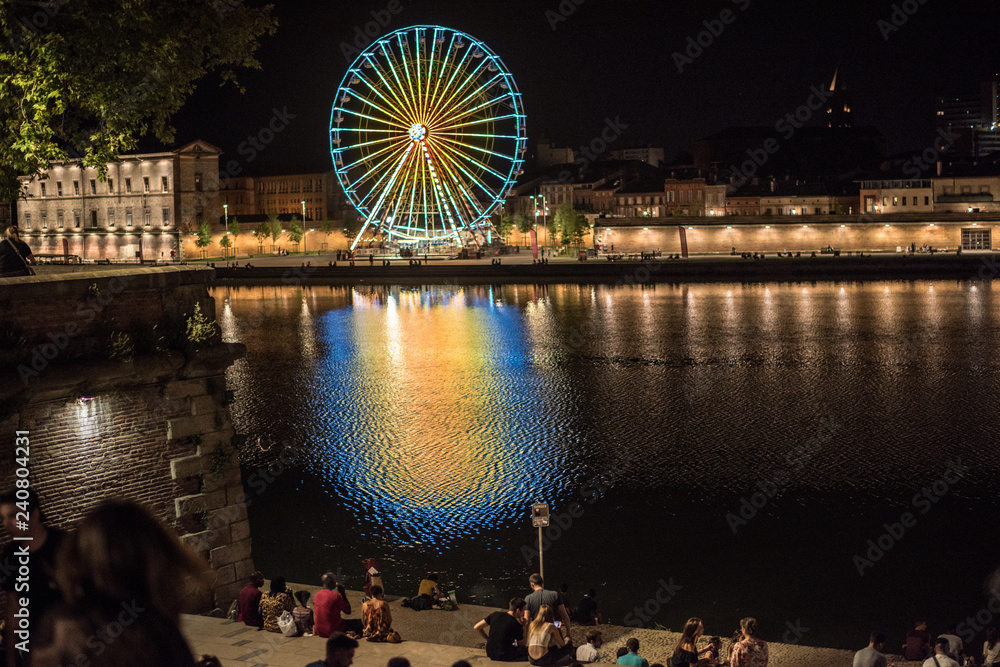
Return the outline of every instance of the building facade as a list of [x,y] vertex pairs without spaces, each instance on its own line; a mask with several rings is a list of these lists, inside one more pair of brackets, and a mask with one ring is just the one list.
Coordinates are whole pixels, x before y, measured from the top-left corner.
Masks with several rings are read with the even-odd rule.
[[629,161],[640,161],[655,167],[660,166],[665,160],[665,152],[663,148],[649,147],[643,147],[641,148],[630,148],[617,150],[613,150],[608,153],[608,159],[612,160]]
[[83,166],[76,160],[56,163],[40,177],[22,177],[24,199],[18,207],[18,226],[35,254],[77,255],[84,260],[159,260],[182,254],[181,235],[197,228],[202,220],[214,220],[221,212],[218,202],[218,148],[199,139],[168,152],[120,156],[120,161],[107,164],[106,180],[101,180],[96,168]]

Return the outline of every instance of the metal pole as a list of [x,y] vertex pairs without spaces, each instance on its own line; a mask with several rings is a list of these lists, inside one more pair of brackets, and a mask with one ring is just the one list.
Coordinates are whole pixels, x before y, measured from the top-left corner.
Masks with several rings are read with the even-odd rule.
[[544,581],[543,551],[542,542],[542,528],[540,525],[538,528],[539,554],[539,573],[543,580]]

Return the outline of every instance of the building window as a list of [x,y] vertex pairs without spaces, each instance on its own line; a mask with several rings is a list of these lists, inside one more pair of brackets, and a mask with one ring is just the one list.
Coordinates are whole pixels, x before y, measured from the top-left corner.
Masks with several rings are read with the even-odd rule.
[[144,227],[149,227],[151,224],[151,212],[149,208],[144,209],[143,216]]
[[918,197],[914,196],[913,198],[912,205],[917,206],[918,204]]
[[161,186],[162,192],[168,192],[169,190],[168,179],[166,176],[162,176],[164,177],[161,177]]
[[924,205],[927,206],[929,205],[929,198],[930,197],[926,196],[924,198]]
[[98,213],[96,209],[90,212],[91,216],[90,227],[95,229],[98,225]]
[[883,197],[883,201],[882,203],[883,207],[888,205],[888,197],[884,196]]
[[24,219],[25,229],[30,231],[31,227],[31,214],[29,213],[25,213]]
[[126,177],[125,181],[125,185],[126,193],[130,193],[132,192],[131,183],[131,179]]
[[42,197],[46,197],[46,184],[44,183],[40,183],[40,193]]
[[962,186],[962,194],[971,194],[971,187],[969,186]]
[[114,190],[113,183],[114,183],[112,178],[108,178],[107,182],[108,184],[108,190],[109,194],[113,194]]
[[57,211],[57,227],[61,229],[64,225],[64,216],[63,211],[59,210],[61,211]]
[[57,182],[57,196],[62,196],[62,184],[61,182]]
[[668,191],[667,195],[667,199],[668,203],[674,203],[675,201],[675,195],[674,191]]
[[150,192],[149,178],[147,177],[143,177],[143,186],[145,194]]
[[907,197],[905,196],[903,197],[902,198],[902,206],[906,206],[907,204]]
[[200,192],[203,188],[202,187],[202,174],[199,172],[195,172],[195,190]]
[[92,179],[91,179],[89,183],[90,183],[90,191],[91,195],[96,195],[96,180]]
[[893,206],[897,206],[898,204],[898,199],[897,197],[893,197]]
[[108,207],[108,226],[113,228],[115,225],[115,213],[114,208]]
[[131,227],[133,222],[133,214],[131,208],[126,208],[126,227]]
[[76,228],[80,228],[81,226],[81,215],[79,211],[74,211],[73,216],[74,214],[74,227]]
[[47,212],[42,210],[41,215],[41,226],[43,230],[48,228],[47,217]]
[[74,180],[73,182],[74,194],[75,196],[79,196],[80,194],[79,181]]
[[169,208],[165,207],[162,210],[162,222],[163,226],[170,226],[170,212]]

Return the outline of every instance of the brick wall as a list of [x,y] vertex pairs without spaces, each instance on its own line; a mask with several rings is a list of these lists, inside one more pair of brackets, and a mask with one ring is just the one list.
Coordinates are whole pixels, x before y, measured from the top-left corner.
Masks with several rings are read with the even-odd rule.
[[[0,358],[0,489],[14,486],[14,430],[29,431],[31,480],[53,525],[70,528],[105,498],[126,498],[144,503],[210,564],[217,576],[208,605],[226,609],[253,568],[250,535],[237,456],[230,442],[234,434],[226,401],[225,370],[243,351],[242,345],[222,344],[215,335],[197,346],[187,339],[184,322],[197,302],[208,320],[215,320],[214,302],[206,290],[213,271],[171,268],[110,275],[101,272],[15,279],[0,294],[0,327],[7,344]],[[181,332],[164,331],[156,346],[132,344],[130,356],[108,357],[109,336],[118,341],[121,333],[179,327]],[[93,302],[95,288],[107,296],[106,303]],[[34,363],[43,348],[42,363]]]

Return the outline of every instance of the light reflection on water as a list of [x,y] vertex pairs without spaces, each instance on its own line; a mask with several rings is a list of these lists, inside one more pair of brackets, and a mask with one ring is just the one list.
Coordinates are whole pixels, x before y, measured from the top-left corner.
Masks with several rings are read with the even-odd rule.
[[[395,562],[401,577],[434,568],[468,573],[467,589],[483,588],[502,598],[530,569],[518,551],[533,538],[525,529],[528,503],[545,498],[560,512],[598,475],[611,473],[616,484],[553,549],[552,563],[567,562],[559,575],[580,587],[611,580],[607,602],[648,597],[644,572],[700,579],[701,616],[728,615],[734,607],[761,615],[763,590],[782,608],[820,572],[832,588],[810,611],[817,618],[838,594],[855,603],[878,576],[891,588],[901,576],[930,580],[939,567],[932,535],[959,543],[964,534],[979,532],[995,513],[1000,466],[991,454],[1000,410],[996,389],[1000,335],[1000,303],[988,283],[910,282],[618,287],[597,286],[214,288],[224,338],[248,344],[248,355],[229,371],[229,385],[238,391],[233,417],[240,433],[263,434],[295,444],[298,463],[263,495],[251,513],[258,564],[270,562],[268,550],[291,544],[308,561],[378,554]],[[907,507],[914,490],[934,479],[955,455],[972,464],[972,472],[925,521],[925,534],[895,551],[897,567],[885,566],[863,581],[852,571],[850,556],[880,525]],[[757,483],[788,465],[788,456],[832,422],[838,426],[747,530],[735,539],[723,519]],[[976,585],[993,559],[972,548],[950,564],[967,578],[947,581],[937,607],[956,614],[975,603]],[[731,563],[707,564],[724,554],[739,554],[740,563],[772,563],[784,578],[758,572],[759,587],[732,580]],[[869,625],[924,603],[894,589],[892,602],[870,605]],[[595,539],[613,545],[632,535],[628,574],[605,553],[591,553]],[[816,631],[816,642],[845,643],[837,628]],[[677,548],[678,542],[708,542],[708,553]],[[305,518],[288,521],[290,507],[305,509]]]

